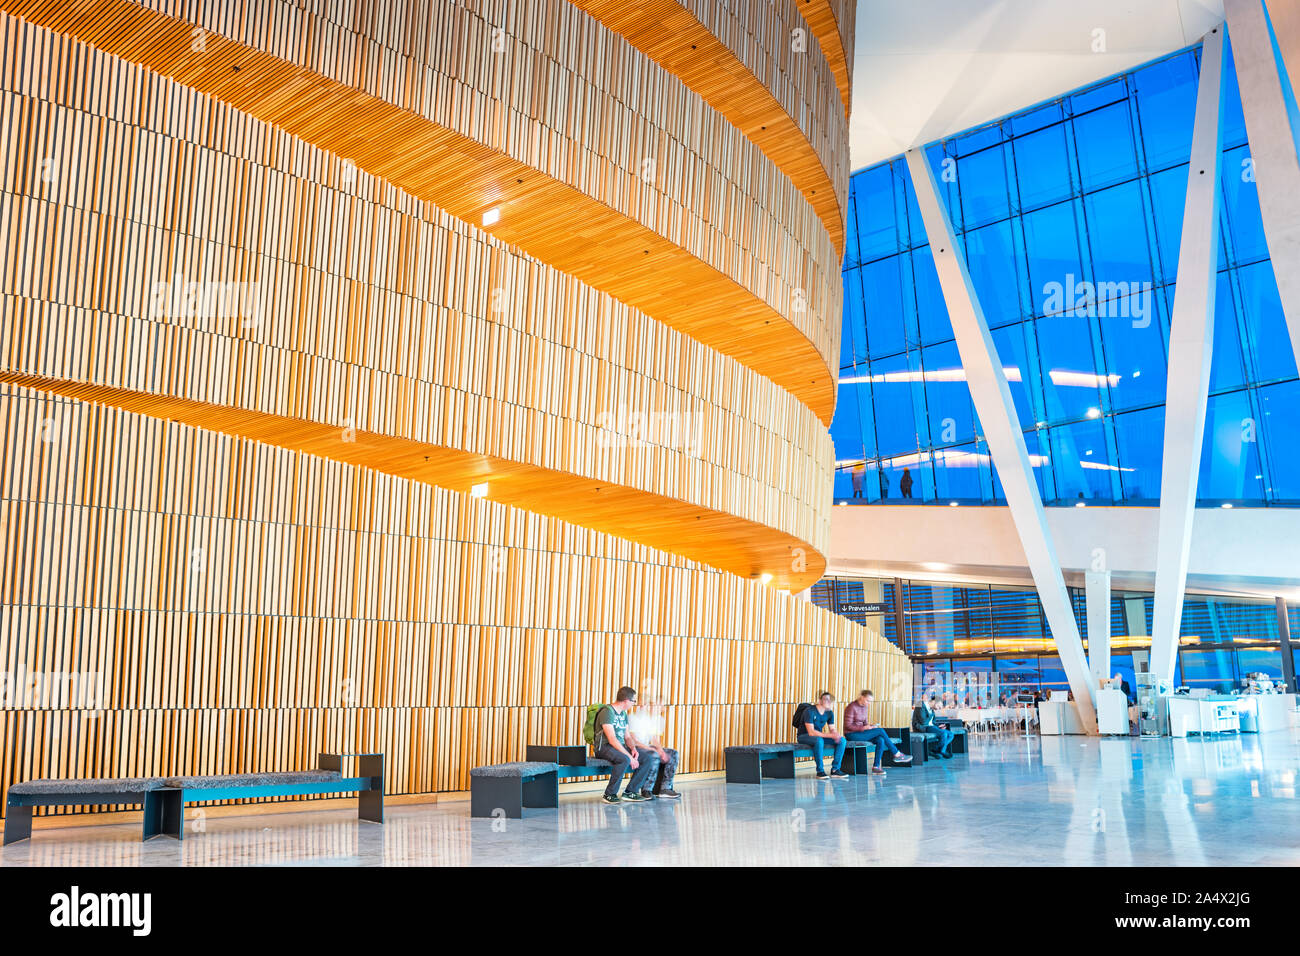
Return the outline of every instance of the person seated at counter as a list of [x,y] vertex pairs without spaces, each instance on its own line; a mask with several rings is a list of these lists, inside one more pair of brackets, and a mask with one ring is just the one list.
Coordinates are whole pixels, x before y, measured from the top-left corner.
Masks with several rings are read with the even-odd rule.
[[845,738],[850,741],[861,741],[874,744],[874,764],[871,773],[883,776],[886,772],[881,765],[885,749],[892,751],[894,762],[900,764],[905,764],[911,761],[913,757],[904,754],[896,747],[886,731],[878,725],[868,721],[868,707],[874,698],[873,691],[864,688],[860,693],[856,700],[846,705],[844,716]]
[[912,715],[911,728],[913,733],[924,733],[932,735],[938,743],[937,755],[945,759],[951,759],[953,755],[950,748],[954,735],[947,727],[936,724],[934,710],[922,699],[917,702]]

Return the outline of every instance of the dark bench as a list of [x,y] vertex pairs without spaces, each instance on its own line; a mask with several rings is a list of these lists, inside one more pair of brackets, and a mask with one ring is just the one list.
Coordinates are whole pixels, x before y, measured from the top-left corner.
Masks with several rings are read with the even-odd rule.
[[521,818],[524,808],[550,808],[558,806],[558,784],[560,780],[610,775],[612,766],[609,761],[589,755],[586,746],[527,745],[524,761],[471,768],[471,817],[489,817],[499,809],[509,818]]
[[[912,764],[920,764],[930,759],[929,744],[936,739],[935,735],[913,731],[909,726],[901,728],[891,728],[888,732],[892,735],[897,734],[902,738],[901,749],[913,756]],[[945,719],[935,722],[942,726],[947,726],[952,732],[951,752],[955,755],[967,753],[967,733],[961,721]]]
[[524,808],[558,808],[558,764],[545,761],[521,761],[471,768],[471,817],[492,817],[499,809],[507,818],[522,819]]
[[[809,745],[797,743],[779,743],[733,746],[724,749],[727,783],[761,784],[763,779],[792,779],[795,775],[795,759],[812,758],[813,750]],[[875,746],[863,741],[846,741],[847,745],[841,768],[844,773],[853,775],[870,773]],[[826,757],[830,757],[834,747],[828,747]]]
[[[121,805],[144,806],[142,840],[165,834],[183,840],[184,804],[233,799],[254,799],[274,796],[358,792],[358,818],[383,824],[383,754],[320,754],[318,761],[319,769],[311,771],[221,775],[62,780],[46,779],[17,783],[8,789],[4,837],[5,845],[31,837],[33,811],[39,806]],[[359,777],[342,777],[342,758],[357,757]]]

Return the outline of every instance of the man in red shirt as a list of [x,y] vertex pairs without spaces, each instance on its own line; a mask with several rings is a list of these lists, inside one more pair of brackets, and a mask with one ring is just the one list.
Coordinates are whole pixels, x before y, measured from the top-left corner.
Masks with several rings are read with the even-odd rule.
[[904,754],[896,747],[886,731],[878,725],[868,722],[868,706],[874,698],[873,691],[863,689],[857,699],[846,706],[844,716],[845,738],[851,741],[865,741],[874,745],[874,759],[873,774],[884,775],[885,771],[882,767],[883,754],[887,748],[892,751],[895,763],[904,764],[910,762],[913,757]]

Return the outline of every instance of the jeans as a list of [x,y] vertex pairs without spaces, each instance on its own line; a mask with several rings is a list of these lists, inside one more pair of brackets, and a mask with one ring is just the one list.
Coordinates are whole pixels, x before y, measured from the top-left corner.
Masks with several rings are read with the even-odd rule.
[[[667,761],[660,760],[654,750],[646,748],[638,748],[638,756],[643,764],[652,759],[655,761],[657,770],[644,783],[640,792],[644,794],[653,793],[658,794],[671,789],[678,762],[678,752],[671,748],[663,748],[668,757]],[[633,789],[630,784],[629,790]]]
[[945,727],[934,724],[930,724],[923,728],[922,732],[934,735],[937,739],[937,752],[941,754],[950,752],[949,749],[954,736],[952,732]]
[[[605,796],[617,796],[620,782],[630,765],[629,757],[609,746],[605,741],[595,752],[595,756],[611,763],[610,779],[605,791]],[[633,774],[626,792],[640,792],[653,772],[657,769],[659,761],[657,755],[652,751],[641,751],[638,755],[639,765]]]
[[[825,772],[824,763],[824,749],[827,742],[826,738],[813,736],[806,734],[799,734],[797,738],[799,743],[812,747],[814,760],[820,772]],[[834,744],[834,751],[831,772],[840,770],[842,759],[846,749],[847,743],[846,739],[842,736]]]
[[874,768],[881,768],[883,755],[886,750],[891,750],[896,756],[901,753],[894,745],[887,732],[881,727],[865,730],[848,732],[844,735],[847,740],[857,742],[864,741],[874,745]]

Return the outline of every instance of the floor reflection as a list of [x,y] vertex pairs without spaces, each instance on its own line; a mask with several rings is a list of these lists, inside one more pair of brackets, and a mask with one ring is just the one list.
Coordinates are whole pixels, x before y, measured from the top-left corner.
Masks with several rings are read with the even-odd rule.
[[1300,743],[1295,730],[1262,735],[1150,740],[1065,737],[973,741],[968,757],[891,770],[887,777],[820,782],[810,775],[753,786],[681,781],[682,801],[606,806],[595,792],[562,797],[560,810],[531,811],[525,820],[470,820],[467,802],[390,808],[385,826],[360,823],[347,811],[207,819],[181,843],[162,839],[140,844],[138,824],[37,831],[35,839],[0,850],[0,866],[273,865],[364,866],[391,865],[951,865],[1159,865],[1294,864],[1300,861],[1300,840],[1294,827]]

